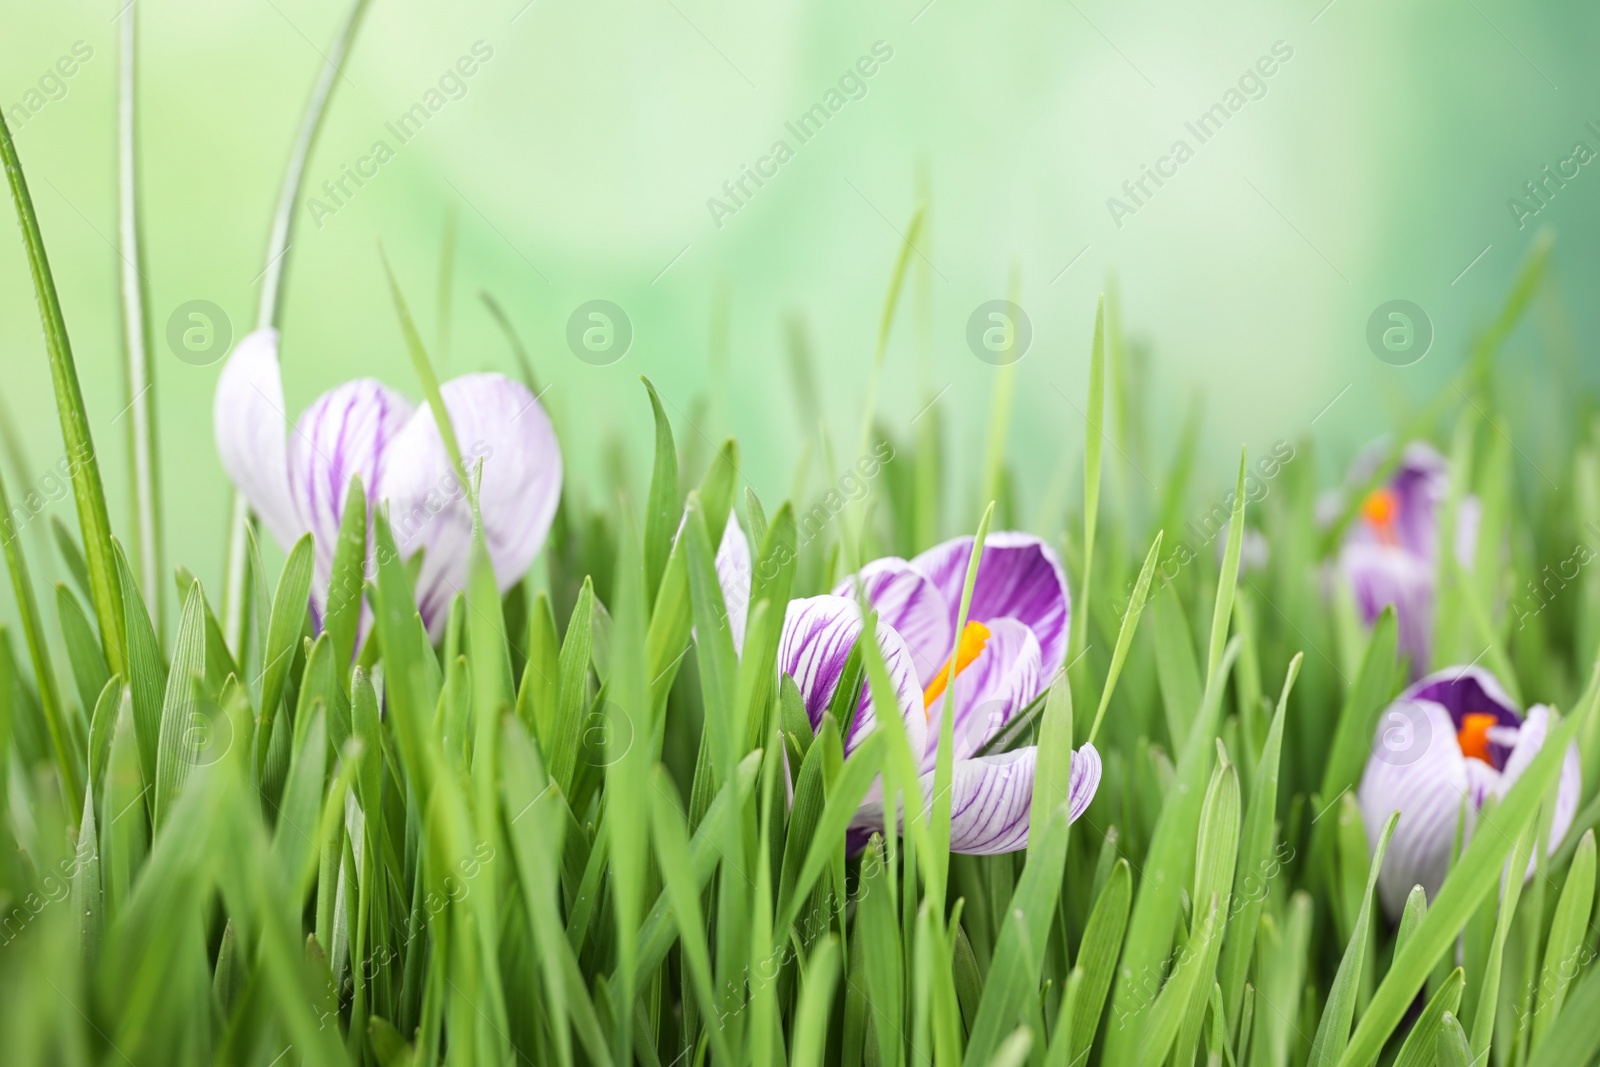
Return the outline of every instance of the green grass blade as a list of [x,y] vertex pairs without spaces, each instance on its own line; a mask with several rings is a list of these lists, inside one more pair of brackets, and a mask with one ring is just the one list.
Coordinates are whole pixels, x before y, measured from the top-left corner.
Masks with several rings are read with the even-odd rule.
[[1308,1063],[1310,1067],[1333,1067],[1343,1053],[1355,1011],[1364,962],[1374,895],[1383,859],[1399,818],[1399,811],[1389,815],[1373,851],[1358,917],[1326,1000]]
[[1584,949],[1584,940],[1594,899],[1596,875],[1596,843],[1594,831],[1590,829],[1584,833],[1576,850],[1552,920],[1539,983],[1537,1007],[1532,1020],[1532,1048],[1536,1051],[1561,1013],[1568,989],[1578,970]]
[[[0,115],[0,156],[10,185],[37,298],[65,449],[70,461],[75,502],[84,540],[93,602],[108,663],[114,673],[125,674],[123,616],[109,516],[88,417],[52,273],[29,192],[7,123]],[[72,803],[76,805],[82,782],[76,784]]]

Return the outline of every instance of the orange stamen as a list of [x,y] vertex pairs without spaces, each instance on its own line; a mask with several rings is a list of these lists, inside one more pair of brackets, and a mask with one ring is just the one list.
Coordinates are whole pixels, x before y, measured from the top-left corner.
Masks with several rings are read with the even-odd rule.
[[1463,724],[1458,734],[1458,743],[1464,756],[1477,759],[1486,763],[1491,763],[1488,731],[1498,724],[1498,716],[1488,713],[1468,713],[1463,716]]
[[[954,656],[944,662],[935,674],[933,680],[925,689],[925,715],[933,703],[943,695],[952,676],[958,675],[981,655],[991,634],[990,630],[980,622],[969,621],[961,634]],[[954,671],[951,670],[952,658],[954,662]]]
[[1392,489],[1380,488],[1370,493],[1362,503],[1361,512],[1363,517],[1378,535],[1380,540],[1387,544],[1398,544],[1396,528],[1399,509],[1398,497]]

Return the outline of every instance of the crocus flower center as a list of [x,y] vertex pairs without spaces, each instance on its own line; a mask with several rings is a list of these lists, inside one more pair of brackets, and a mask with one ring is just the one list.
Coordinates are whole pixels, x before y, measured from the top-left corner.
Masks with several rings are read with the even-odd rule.
[[1490,713],[1467,713],[1463,716],[1461,728],[1458,733],[1458,743],[1463,755],[1492,765],[1489,731],[1498,724],[1498,717]]
[[1399,543],[1396,528],[1399,509],[1398,497],[1392,489],[1380,488],[1370,493],[1363,502],[1361,509],[1362,516],[1377,534],[1381,542],[1392,545]]
[[968,621],[960,637],[955,653],[942,664],[925,690],[925,714],[934,702],[942,696],[952,675],[951,666],[954,661],[954,674],[958,675],[981,655],[991,634],[990,630],[980,622]]

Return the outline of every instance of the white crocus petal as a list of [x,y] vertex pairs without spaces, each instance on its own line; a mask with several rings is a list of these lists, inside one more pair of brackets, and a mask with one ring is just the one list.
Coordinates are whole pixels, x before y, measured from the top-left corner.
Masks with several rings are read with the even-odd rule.
[[264,328],[242,338],[225,364],[215,392],[213,410],[215,440],[221,464],[236,487],[282,547],[287,551],[305,532],[290,490],[286,449],[287,420],[277,351],[278,331]]
[[[1550,728],[1550,709],[1544,705],[1537,705],[1529,710],[1514,747],[1507,759],[1494,792],[1497,797],[1504,797],[1542,749]],[[1548,841],[1548,851],[1552,854],[1559,848],[1576,815],[1581,789],[1581,766],[1578,747],[1575,741],[1569,745],[1564,757]],[[1535,864],[1530,860],[1530,875]]]
[[[1030,628],[1013,618],[992,619],[988,625],[990,635],[981,654],[957,675],[954,687],[953,754],[956,761],[971,758],[1006,725],[1015,714],[1041,690],[1042,660],[1039,642]],[[941,696],[929,707],[930,719],[927,765],[931,767],[937,751],[938,735],[936,729],[944,702]]]
[[[818,727],[845,670],[850,651],[864,629],[858,603],[848,598],[825,595],[789,602],[778,650],[778,669],[794,678],[814,729]],[[907,645],[897,632],[880,621],[875,630],[898,704],[897,711],[905,725],[912,753],[921,752],[926,742],[927,728],[921,692]],[[878,712],[873,702],[870,685],[865,683],[851,729],[842,740],[847,755],[877,726]]]
[[[965,854],[988,855],[1017,851],[1027,846],[1038,748],[1030,746],[999,754],[955,762],[951,788],[951,851]],[[1072,756],[1069,786],[1069,821],[1076,821],[1085,812],[1098,787],[1102,765],[1094,746],[1086,744]],[[931,792],[932,777],[924,776],[923,789]]]
[[858,596],[857,582],[880,617],[904,637],[911,651],[921,683],[925,688],[950,654],[954,641],[952,608],[930,578],[907,561],[893,556],[869,562],[856,576],[842,580],[833,591],[835,595],[853,598]]
[[[472,374],[444,383],[440,390],[470,478],[481,463],[480,502],[490,560],[501,592],[519,581],[543,545],[560,498],[562,479],[561,453],[550,422],[532,393],[524,386],[499,374]],[[450,600],[465,584],[470,558],[471,513],[451,466],[430,407],[423,404],[396,437],[387,454],[379,493],[389,502],[397,546],[406,558],[421,549],[426,552],[417,587],[418,606],[434,637],[441,633]]]
[[731,509],[715,558],[715,568],[721,588],[735,652],[742,654],[751,589],[752,570],[751,555],[748,542],[734,512]]
[[314,590],[321,591],[328,579],[351,477],[360,476],[369,504],[377,499],[389,446],[414,414],[415,407],[407,398],[371,378],[348,382],[322,395],[300,416],[287,445],[290,486],[302,524],[314,535],[318,580]]
[[1356,794],[1369,842],[1376,842],[1389,815],[1398,809],[1401,814],[1379,876],[1379,896],[1389,918],[1398,921],[1411,886],[1422,884],[1430,899],[1438,892],[1447,871],[1459,818],[1464,810],[1469,834],[1477,809],[1468,799],[1471,785],[1467,764],[1475,763],[1494,774],[1482,761],[1467,760],[1460,751],[1453,722],[1443,706],[1427,700],[1398,700],[1384,711],[1378,727],[1378,736]]

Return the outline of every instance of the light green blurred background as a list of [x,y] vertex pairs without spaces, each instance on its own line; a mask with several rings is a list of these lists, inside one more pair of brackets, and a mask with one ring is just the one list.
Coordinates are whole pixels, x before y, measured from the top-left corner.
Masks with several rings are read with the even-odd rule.
[[[1007,295],[1014,271],[1035,336],[1018,374],[1009,450],[1025,515],[1081,458],[1087,354],[1096,295],[1114,273],[1130,339],[1150,349],[1149,406],[1158,449],[1140,467],[1158,483],[1192,395],[1206,395],[1202,485],[1231,486],[1235,449],[1310,436],[1330,465],[1444,386],[1502,297],[1539,224],[1556,228],[1555,277],[1507,349],[1508,382],[1535,416],[1515,430],[1525,478],[1556,437],[1565,379],[1591,365],[1600,164],[1587,166],[1522,230],[1505,201],[1600,127],[1600,8],[1471,0],[1115,4],[1106,0],[984,4],[963,0],[746,4],[709,0],[423,2],[373,0],[308,172],[308,195],[384,138],[397,152],[344,208],[316,224],[303,204],[287,285],[284,366],[291,415],[340,380],[374,374],[418,396],[380,269],[381,238],[431,340],[435,336],[438,253],[449,214],[460,223],[456,300],[445,374],[514,365],[476,293],[495,293],[527,339],[564,438],[568,477],[600,495],[609,438],[620,433],[636,484],[648,472],[648,409],[638,375],[656,382],[685,442],[740,437],[749,481],[772,502],[785,494],[807,430],[793,400],[783,321],[793,311],[808,322],[835,440],[855,439],[885,289],[920,183],[929,191],[931,251],[912,266],[929,299],[931,369],[919,367],[915,293],[897,322],[879,400],[886,420],[901,429],[939,390],[954,505],[973,498],[996,370],[968,351],[965,323],[979,302]],[[195,298],[221,305],[239,336],[252,323],[271,207],[294,127],[343,10],[330,0],[141,0],[141,121],[147,266],[153,308],[169,562],[183,562],[212,587],[221,574],[228,488],[212,447],[211,395],[219,368],[181,363],[161,340],[172,309]],[[126,425],[117,292],[114,110],[117,0],[7,0],[0,21],[0,106],[14,111],[80,40],[94,55],[16,130],[59,285],[119,528],[127,529]],[[8,205],[0,229],[0,394],[41,476],[61,455],[45,357],[22,252]],[[1363,341],[1369,312],[1397,296],[1422,304],[1437,330],[1430,355],[1404,369],[1380,364]],[[563,340],[568,314],[596,296],[625,307],[636,335],[625,359],[600,368],[576,360]],[[894,54],[810,144],[784,129],[881,40]],[[403,147],[386,128],[478,41],[493,58]],[[1185,129],[1279,41],[1294,54],[1204,146]],[[782,136],[797,152],[738,214],[715,223],[706,201]],[[1197,153],[1119,229],[1105,202],[1182,136]],[[725,356],[715,359],[718,314],[726,315]]]

